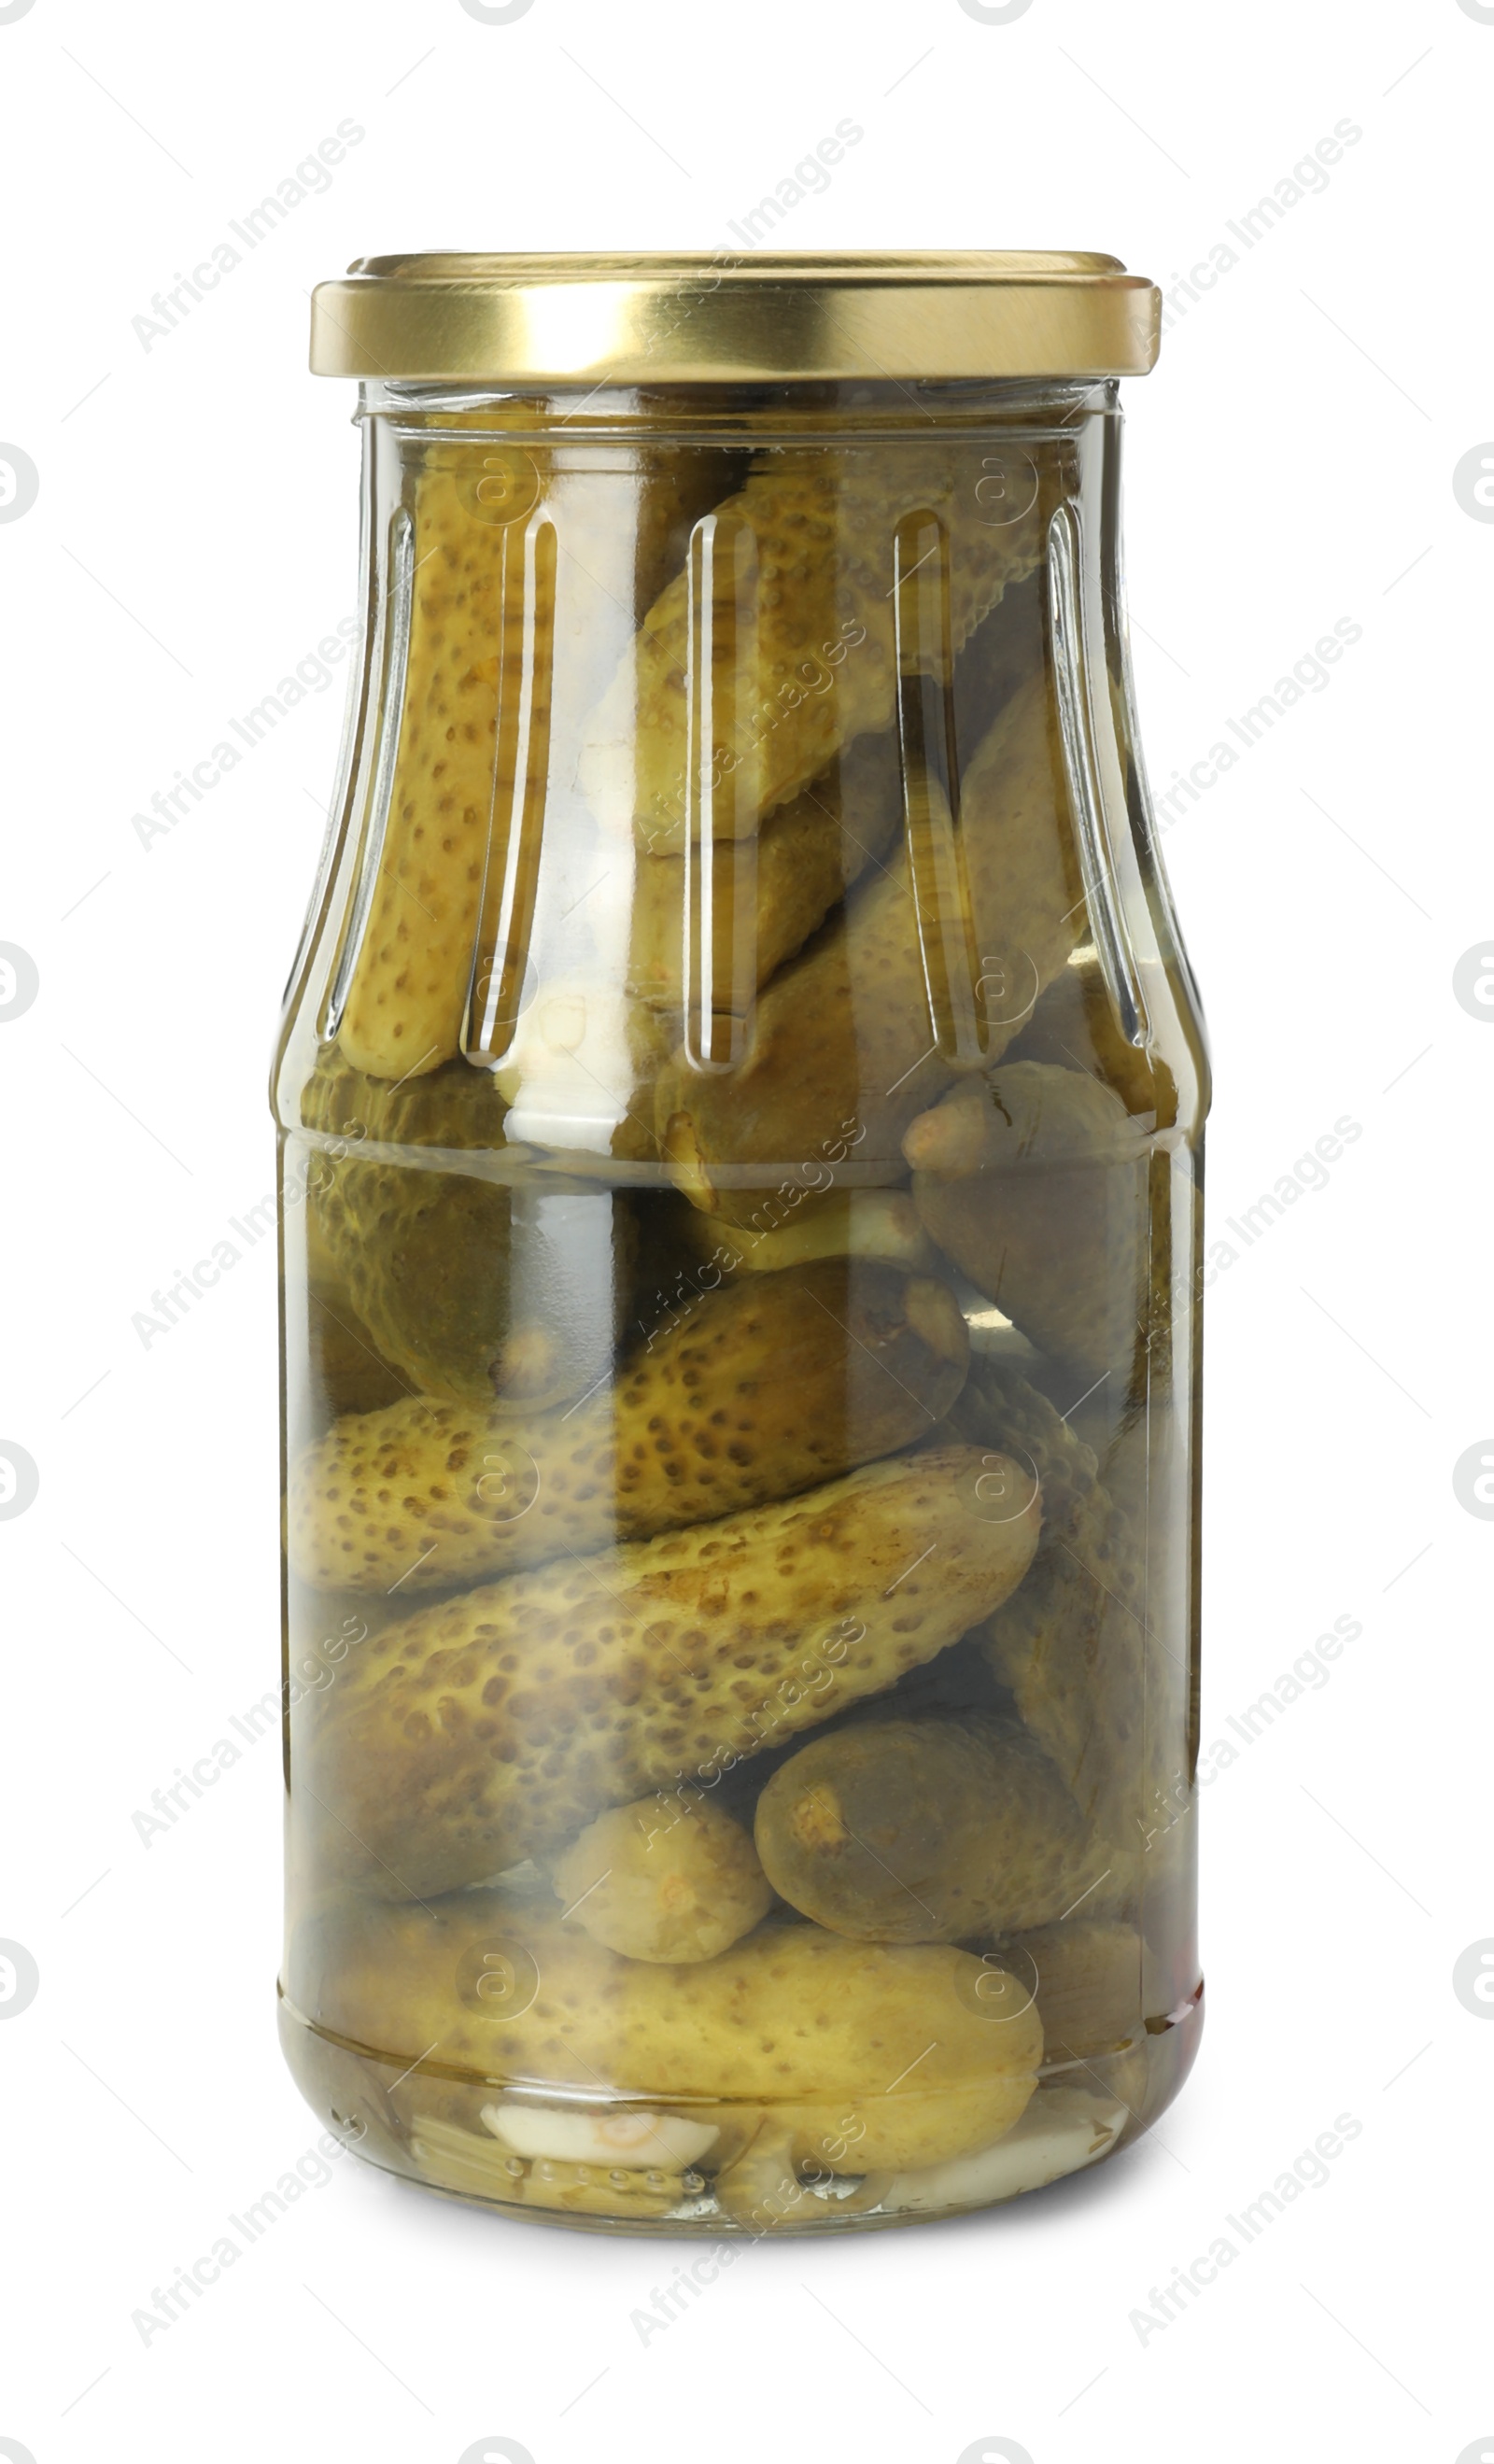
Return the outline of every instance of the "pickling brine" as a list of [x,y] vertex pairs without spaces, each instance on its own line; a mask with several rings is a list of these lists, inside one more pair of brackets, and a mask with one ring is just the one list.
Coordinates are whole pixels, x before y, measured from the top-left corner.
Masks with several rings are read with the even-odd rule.
[[1115,378],[1152,363],[1156,295],[1105,258],[378,260],[319,295],[318,364],[363,377],[364,632],[332,825],[289,995],[274,1086],[285,1183],[284,1334],[288,1914],[280,2011],[288,2059],[318,2113],[380,2166],[445,2191],[554,2221],[713,2233],[863,2229],[989,2205],[1084,2167],[1134,2139],[1180,2084],[1201,2026],[1195,1921],[1198,1155],[1208,1092],[1201,1029],[1152,831],[1121,616]]

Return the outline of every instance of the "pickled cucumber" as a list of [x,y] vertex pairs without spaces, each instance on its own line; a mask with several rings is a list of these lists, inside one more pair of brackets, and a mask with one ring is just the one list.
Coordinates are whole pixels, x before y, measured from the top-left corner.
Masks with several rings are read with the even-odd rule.
[[315,1588],[368,1591],[442,1589],[566,1551],[575,1555],[783,1496],[932,1432],[960,1388],[969,1357],[965,1322],[946,1287],[878,1263],[825,1259],[746,1279],[700,1297],[683,1319],[648,1340],[607,1386],[563,1410],[532,1417],[415,1399],[339,1423],[291,1468],[287,1540],[294,1569]]
[[758,1798],[754,1835],[763,1868],[780,1895],[822,1925],[859,1940],[951,1943],[1019,1931],[1059,1919],[1102,1882],[1110,1860],[1089,1839],[1054,1766],[1019,1727],[997,1717],[860,1723],[810,1741],[774,1773]]
[[1146,1125],[1129,1113],[1119,1094],[1081,1070],[1034,1062],[1005,1063],[987,1078],[959,1085],[910,1125],[903,1142],[919,1216],[933,1240],[1036,1344],[1087,1380],[1112,1370],[1127,1377],[1147,1313],[1149,1229]]
[[425,1152],[463,1150],[478,1156],[504,1149],[506,1109],[488,1073],[460,1062],[396,1087],[349,1068],[334,1050],[323,1056],[301,1095],[302,1121],[334,1140],[312,1159],[308,1203],[318,1238],[352,1309],[406,1391],[472,1402],[546,1404],[575,1397],[606,1371],[617,1340],[636,1241],[627,1203],[575,1180],[511,1183],[426,1166]]
[[[709,872],[702,871],[698,855],[691,879],[682,854],[639,855],[634,874],[628,992],[637,1001],[680,1011],[688,979],[698,1001],[702,979],[714,989],[717,1009],[747,1005],[751,992],[800,948],[861,874],[884,854],[900,816],[901,785],[895,741],[887,735],[856,737],[827,772],[768,816],[755,838],[713,846]],[[707,945],[691,962],[688,952],[702,939]]]
[[305,1400],[313,1426],[297,1428],[297,1439],[302,1441],[341,1415],[378,1410],[409,1392],[409,1383],[382,1354],[372,1333],[354,1309],[319,1223],[312,1182],[327,1171],[319,1158],[313,1161],[302,1216],[304,1227],[304,1302],[307,1370]]
[[1038,1543],[1039,1500],[999,1523],[983,1518],[973,1486],[983,1460],[976,1449],[934,1448],[868,1466],[801,1496],[580,1559],[565,1549],[555,1563],[437,1603],[363,1641],[327,1692],[308,1701],[293,1744],[302,1787],[325,1832],[318,1852],[330,1871],[358,1873],[383,1892],[417,1898],[479,1881],[562,1843],[599,1814],[687,1777],[703,1786],[927,1661],[998,1606],[1024,1575]]
[[1083,1917],[1030,1931],[1005,1947],[1012,1971],[1031,1984],[1044,2034],[1044,2057],[1049,2064],[1093,2059],[1122,2049],[1133,2039],[1142,2024],[1143,1946],[1140,1935],[1129,1925]]
[[[876,877],[859,888],[800,957],[781,967],[758,1000],[751,1036],[740,1063],[705,1074],[678,1052],[658,1080],[655,1125],[676,1185],[700,1209],[758,1229],[775,1229],[811,1189],[842,1181],[903,1178],[902,1133],[957,1074],[946,1051],[948,1021],[932,1017],[924,944],[959,942],[970,980],[962,995],[979,1007],[978,988],[1000,958],[1003,982],[1020,975],[1034,996],[1064,963],[1076,935],[1082,898],[1045,682],[1039,676],[1021,687],[980,744],[959,792],[967,906],[948,909],[915,902],[906,843]],[[1030,1000],[1013,993],[1009,1007],[983,1026],[983,1058],[993,1062],[1030,1012]]]
[[1020,1461],[1043,1490],[1045,1546],[1079,1524],[1089,1508],[1098,1479],[1098,1460],[1092,1448],[1077,1437],[1071,1424],[1036,1382],[1044,1364],[1037,1353],[1015,1358],[980,1339],[973,1348],[967,1379],[949,1416],[951,1425],[968,1443],[996,1445]]
[[770,810],[801,792],[855,736],[890,727],[895,703],[894,538],[909,517],[934,517],[955,544],[949,559],[949,627],[956,652],[1006,587],[1033,573],[1041,558],[1045,523],[1037,496],[1018,520],[986,523],[978,496],[986,468],[980,445],[939,440],[934,444],[824,452],[783,451],[716,509],[714,550],[718,569],[733,561],[737,579],[720,597],[706,600],[699,570],[679,574],[657,600],[585,730],[580,781],[599,815],[634,824],[640,847],[655,854],[678,852],[686,834],[692,752],[692,677],[697,660],[711,671],[713,706],[731,715],[709,747],[723,787],[713,809],[716,830],[749,835]]
[[[374,1077],[402,1080],[436,1068],[458,1051],[494,810],[514,802],[514,731],[499,732],[499,678],[521,669],[527,641],[554,634],[556,559],[531,560],[524,587],[523,527],[497,523],[472,499],[472,488],[501,484],[499,476],[468,478],[463,449],[438,449],[414,482],[413,534],[406,554],[411,575],[399,752],[383,847],[367,850],[375,868],[366,917],[339,1030],[344,1058]],[[536,678],[541,729],[548,719],[551,677],[548,661],[540,661]],[[538,495],[539,475],[523,452],[507,457],[517,483],[526,468]]]
[[1014,1455],[1042,1484],[1045,1513],[1042,1547],[1022,1591],[984,1622],[980,1636],[992,1671],[1013,1693],[1023,1723],[1054,1761],[1082,1815],[1123,1859],[1144,1847],[1138,1821],[1146,1793],[1146,1691],[1149,1639],[1145,1623],[1145,1554],[1137,1529],[1097,1481],[1095,1456],[1071,1432],[1051,1404],[1019,1375],[983,1358],[975,1361],[957,1422],[961,1434]]
[[[563,649],[562,685],[590,628],[637,585],[648,605],[682,555],[690,522],[732,481],[733,459],[707,451],[616,474],[566,470],[562,456],[494,439],[430,444],[411,482],[407,644],[391,646],[390,673],[405,668],[395,768],[383,844],[363,850],[369,898],[339,1031],[344,1058],[372,1076],[398,1081],[434,1069],[460,1050],[486,874],[516,856],[525,803],[540,806],[545,793],[558,633]],[[396,625],[402,597],[391,587],[388,600]],[[477,429],[493,424],[486,409],[470,418]]]
[[[583,2112],[604,2085],[625,2123],[632,2102],[661,2133],[656,2152],[639,2131],[627,2155],[678,2175],[671,2128],[710,2134],[695,2161],[730,2211],[749,2218],[756,2202],[765,2224],[804,2220],[796,2176],[931,2166],[993,2144],[1018,2122],[1033,2092],[1042,2053],[1042,2026],[1017,1980],[954,1947],[853,1944],[810,1925],[767,1925],[711,1961],[678,1966],[629,1960],[604,1948],[520,1892],[468,1891],[423,1911],[352,1903],[299,1930],[289,1958],[288,1996],[314,2028],[381,2055],[380,2066],[405,2073],[385,2093],[407,2127],[441,2123],[477,2137],[515,2112],[530,2080],[545,2084],[542,2111],[560,2122],[556,2092],[573,2086]],[[785,2177],[782,2207],[775,2211],[767,2145]],[[496,2148],[485,2194],[503,2197],[502,2148]]]
[[748,1832],[714,1801],[694,1791],[658,1795],[601,1815],[547,1867],[554,1888],[565,1905],[565,1918],[612,1950],[646,1961],[691,1962],[714,1957],[764,1917],[774,1899]]

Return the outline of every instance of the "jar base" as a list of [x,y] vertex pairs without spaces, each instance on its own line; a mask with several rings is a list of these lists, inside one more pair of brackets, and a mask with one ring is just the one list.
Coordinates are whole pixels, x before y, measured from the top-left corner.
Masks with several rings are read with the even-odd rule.
[[[967,2216],[1069,2178],[1134,2144],[1176,2097],[1196,2057],[1204,2014],[1202,1982],[1177,2008],[1117,2049],[1047,2066],[1021,2121],[995,2145],[938,2165],[900,2172],[790,2174],[768,2144],[756,2169],[742,2158],[717,2181],[705,2147],[695,2162],[688,2113],[643,2113],[635,2098],[602,2106],[562,2103],[565,2090],[506,2089],[499,2082],[436,2074],[324,2033],[279,1996],[279,2030],[286,2061],[307,2102],[349,2148],[378,2168],[441,2195],[521,2220],[598,2233],[749,2242],[761,2236],[886,2229]],[[674,2145],[648,2145],[667,2130]],[[714,2127],[693,2135],[714,2141]]]

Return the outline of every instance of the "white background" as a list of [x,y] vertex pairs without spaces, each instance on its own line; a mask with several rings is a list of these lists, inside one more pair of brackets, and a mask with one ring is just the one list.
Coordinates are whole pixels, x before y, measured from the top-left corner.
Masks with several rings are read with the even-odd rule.
[[[1036,2464],[1321,2454],[1417,2464],[1494,2453],[1486,2281],[1492,2027],[1454,1995],[1455,1958],[1494,1932],[1488,1837],[1490,1527],[1456,1500],[1453,1463],[1488,1433],[1489,1026],[1454,1000],[1454,964],[1494,925],[1484,703],[1494,530],[1459,507],[1454,467],[1494,432],[1486,286],[1494,24],[1456,0],[1268,0],[1249,10],[1038,0],[1014,23],[980,23],[958,5],[538,1],[514,24],[479,24],[453,0],[230,9],[0,6],[0,434],[36,465],[37,501],[0,532],[6,860],[0,935],[34,958],[39,997],[3,1023],[6,1329],[0,1434],[40,1467],[35,1504],[1,1526],[6,1715],[0,1930],[37,1960],[36,1999],[1,2028],[6,2343],[0,2430],[44,2464],[98,2457],[496,2458],[824,2455],[949,2464],[1024,2450]],[[416,2194],[344,2158],[177,2322],[144,2345],[131,2317],[317,2138],[275,2047],[279,1768],[265,1741],[149,1847],[130,1817],[275,1682],[277,1503],[273,1243],[259,1245],[167,1336],[143,1347],[131,1317],[273,1185],[266,1058],[320,836],[342,686],[311,697],[168,837],[143,849],[130,823],[354,606],[353,390],[306,376],[307,289],[359,253],[413,248],[711,247],[846,116],[865,139],[775,234],[784,246],[1100,247],[1170,285],[1345,118],[1363,132],[1336,168],[1171,326],[1157,373],[1129,389],[1128,554],[1143,724],[1153,780],[1165,786],[1342,617],[1363,639],[1166,837],[1218,1063],[1209,1182],[1214,1238],[1345,1113],[1363,1135],[1210,1292],[1205,1741],[1342,1615],[1363,1626],[1331,1673],[1216,1779],[1203,1808],[1208,2030],[1193,2082],[1149,2142],[1100,2173],[981,2220],[824,2244],[761,2246],[647,2344],[630,2319],[688,2250],[514,2226]],[[346,118],[365,131],[333,179],[148,351],[131,321]],[[1361,2136],[1184,2314],[1142,2343],[1130,2316],[1344,2112]]]

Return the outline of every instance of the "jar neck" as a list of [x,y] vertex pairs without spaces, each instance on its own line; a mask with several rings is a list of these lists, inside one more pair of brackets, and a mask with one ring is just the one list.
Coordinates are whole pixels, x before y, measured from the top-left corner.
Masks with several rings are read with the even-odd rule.
[[654,388],[606,385],[514,388],[365,381],[361,386],[358,417],[413,435],[535,435],[551,444],[588,437],[778,443],[819,439],[841,445],[860,435],[881,439],[1018,429],[1054,440],[1118,413],[1118,386],[1115,381],[841,380],[766,385],[681,384]]

